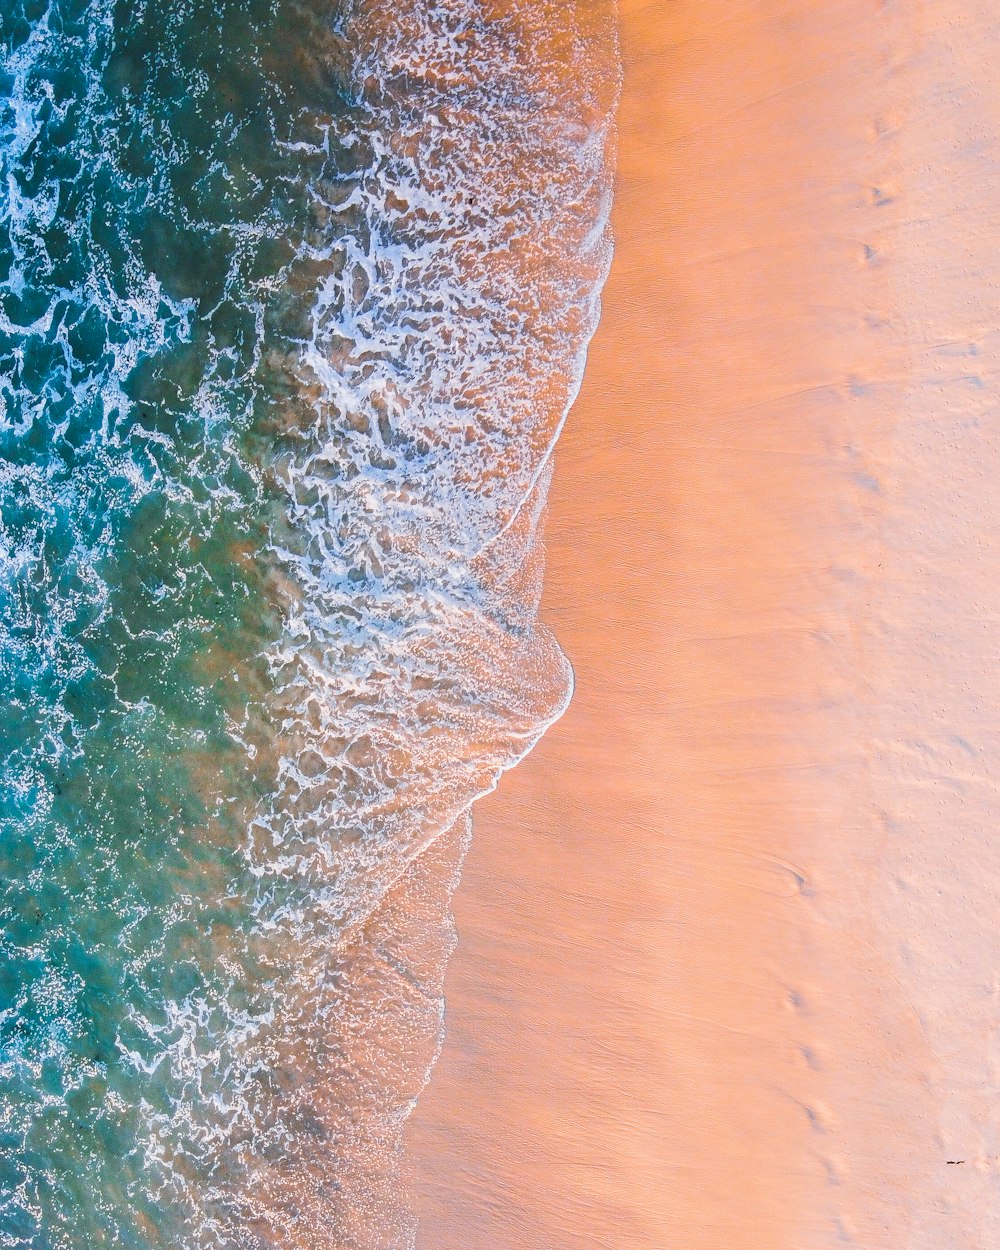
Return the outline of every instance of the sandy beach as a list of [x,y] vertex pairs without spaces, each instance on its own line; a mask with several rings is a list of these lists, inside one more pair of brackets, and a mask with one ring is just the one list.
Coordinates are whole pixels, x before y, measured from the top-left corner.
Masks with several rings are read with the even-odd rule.
[[448,1039],[408,1131],[420,1250],[817,1250],[826,1246],[976,1248],[992,1245],[1000,1132],[989,1092],[997,1069],[995,893],[1000,873],[990,853],[997,755],[995,510],[1000,454],[988,417],[996,370],[995,208],[982,171],[996,159],[998,25],[984,4],[683,0],[669,6],[622,0],[624,82],[614,223],[617,252],[582,394],[560,443],[548,517],[545,616],[576,668],[577,693],[567,714],[475,814],[474,839],[454,907],[460,943],[447,976]]

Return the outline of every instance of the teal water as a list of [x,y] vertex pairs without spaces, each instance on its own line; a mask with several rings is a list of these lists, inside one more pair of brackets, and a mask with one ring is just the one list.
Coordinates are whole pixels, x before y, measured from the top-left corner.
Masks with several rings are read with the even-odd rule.
[[[608,50],[545,4],[511,16],[467,0],[434,6],[249,0],[8,0],[0,10],[0,671],[6,703],[0,741],[0,1246],[30,1248],[407,1245],[412,1229],[387,1210],[400,1125],[422,1080],[440,1025],[440,978],[455,857],[419,858],[522,755],[566,702],[568,666],[537,621],[538,527],[552,443],[577,386],[608,260],[608,91],[596,69]],[[555,22],[567,26],[554,53],[538,40]]]

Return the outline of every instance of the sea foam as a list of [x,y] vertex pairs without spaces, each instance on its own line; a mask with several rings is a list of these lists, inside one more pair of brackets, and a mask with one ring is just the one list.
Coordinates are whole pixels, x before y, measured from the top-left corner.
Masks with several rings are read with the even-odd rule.
[[0,1246],[405,1246],[413,1240],[397,1177],[400,1131],[440,1043],[443,967],[454,939],[447,908],[468,834],[467,813],[567,705],[571,669],[538,616],[541,564],[538,534],[555,441],[579,384],[610,258],[611,118],[617,79],[612,15],[600,6],[348,3],[324,5],[50,2],[2,18],[3,263],[0,664],[10,693],[3,813]]

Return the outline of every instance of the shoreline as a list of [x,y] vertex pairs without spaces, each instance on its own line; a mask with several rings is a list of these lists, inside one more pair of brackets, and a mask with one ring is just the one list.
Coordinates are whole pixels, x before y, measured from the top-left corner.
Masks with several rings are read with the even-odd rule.
[[[648,3],[622,0],[624,78],[614,214],[615,257],[583,386],[557,448],[547,518],[544,618],[574,666],[577,690],[566,714],[474,814],[473,841],[453,906],[460,943],[447,972],[445,1047],[406,1131],[418,1250],[719,1250],[978,1248],[989,1225],[999,1132],[985,1100],[995,1055],[986,1000],[962,1007],[947,934],[960,931],[983,987],[997,946],[987,919],[1000,868],[977,883],[977,840],[993,819],[989,769],[1000,766],[990,721],[961,691],[988,682],[990,643],[977,623],[1000,611],[987,571],[1000,453],[967,437],[986,399],[961,380],[995,368],[987,240],[998,216],[981,190],[983,137],[1000,135],[1000,110],[980,47],[1000,49],[997,23],[984,4],[936,0],[916,12],[873,0]],[[950,602],[929,595],[924,556],[928,542]],[[955,349],[943,365],[932,353],[964,341],[983,344],[975,367]],[[976,508],[964,517],[954,500],[975,483]],[[979,911],[966,920],[962,900],[974,893]],[[972,254],[978,280],[960,276]]]

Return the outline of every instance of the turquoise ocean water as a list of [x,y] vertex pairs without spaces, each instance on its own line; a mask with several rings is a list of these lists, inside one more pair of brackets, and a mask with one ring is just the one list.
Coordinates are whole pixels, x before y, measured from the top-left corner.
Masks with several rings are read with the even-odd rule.
[[567,701],[569,666],[537,620],[540,556],[536,538],[554,440],[578,385],[608,263],[609,121],[616,84],[612,16],[592,6],[269,0],[3,0],[0,4],[0,683],[0,1246],[36,1249],[408,1246],[413,1238],[395,1176],[400,1126],[423,1081],[440,1033],[442,968],[452,941],[448,911],[471,802],[522,756]]

